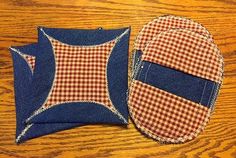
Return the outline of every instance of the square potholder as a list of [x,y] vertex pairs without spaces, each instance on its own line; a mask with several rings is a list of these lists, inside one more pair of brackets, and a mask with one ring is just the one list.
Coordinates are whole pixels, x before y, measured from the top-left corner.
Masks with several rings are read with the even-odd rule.
[[37,58],[36,66],[32,80],[30,104],[38,108],[26,121],[28,123],[62,123],[60,122],[73,123],[77,122],[84,123],[99,123],[122,124],[127,124],[128,114],[126,97],[126,93],[128,88],[128,48],[130,28],[126,28],[110,30],[101,29],[89,30],[63,29],[56,29],[39,27],[38,41],[40,54]]
[[[52,79],[53,74],[46,73],[47,77],[43,76],[42,71],[49,71],[53,69],[50,65],[54,60],[47,60],[50,55],[45,48],[46,45],[32,44],[24,47],[15,47],[11,49],[14,63],[15,88],[17,123],[16,141],[19,143],[31,138],[37,137],[43,135],[61,130],[83,125],[80,121],[92,124],[104,123],[119,124],[127,124],[128,114],[126,99],[127,85],[127,72],[128,58],[128,45],[130,28],[128,28],[109,30],[104,30],[100,28],[92,30],[64,29],[44,28],[40,27],[39,30],[39,38],[43,38],[40,34],[45,36],[45,32],[50,33],[50,35],[57,37],[63,41],[65,40],[71,44],[79,44],[83,47],[85,46],[92,49],[86,54],[82,54],[78,60],[83,60],[86,55],[97,57],[102,57],[108,48],[107,45],[101,49],[94,49],[91,45],[102,45],[102,43],[107,43],[114,38],[114,42],[115,44],[110,53],[106,65],[107,81],[109,81],[106,87],[110,90],[115,90],[109,96],[116,104],[117,109],[122,111],[122,115],[117,115],[110,109],[108,110],[101,105],[97,106],[96,103],[87,102],[77,103],[72,101],[72,104],[69,104],[68,109],[63,107],[57,106],[59,109],[49,114],[54,114],[58,118],[52,118],[55,116],[43,115],[43,121],[41,121],[41,115],[39,115],[39,121],[33,122],[29,121],[32,117],[41,107],[46,95],[50,88],[49,80]],[[92,97],[100,92],[98,87],[93,87]],[[97,71],[96,62],[92,61],[94,70]],[[118,70],[120,76],[114,75],[114,69]],[[84,68],[90,69],[92,67],[87,67],[88,61],[86,60]],[[72,105],[81,105],[84,107],[78,108]],[[85,74],[83,70],[78,73]],[[63,49],[60,54],[64,54]],[[93,84],[92,79],[89,83]],[[76,55],[78,50],[74,51]],[[73,61],[71,62],[65,61],[68,63],[73,63]],[[80,64],[80,62],[76,62],[76,64]],[[46,67],[42,66],[46,63]],[[72,89],[72,93],[76,94]],[[83,91],[82,95],[86,95]],[[116,43],[120,43],[117,46]],[[92,50],[93,54],[90,53]]]

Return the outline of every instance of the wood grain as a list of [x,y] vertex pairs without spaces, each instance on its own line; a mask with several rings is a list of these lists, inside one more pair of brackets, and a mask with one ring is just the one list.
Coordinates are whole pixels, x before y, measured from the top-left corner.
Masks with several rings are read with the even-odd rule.
[[[185,158],[190,157],[200,158],[204,157],[225,158],[236,157],[236,0],[161,0],[157,1],[153,0],[128,0],[124,1],[106,0],[62,0],[58,1],[44,0],[1,0],[0,3],[0,157],[4,158],[9,157],[77,157],[135,157],[139,158],[160,157],[170,158],[179,157]],[[15,145],[14,141],[15,135],[15,114],[13,84],[13,73],[11,57],[8,51],[8,47],[12,45],[22,45],[38,41],[37,40],[36,26],[40,26],[74,28],[96,28],[101,26],[105,28],[113,28],[127,26],[132,26],[130,46],[130,52],[132,49],[133,43],[136,36],[143,25],[152,19],[163,14],[172,14],[189,17],[201,23],[213,34],[215,42],[219,47],[222,52],[225,59],[225,72],[224,83],[217,101],[215,111],[210,122],[203,133],[194,140],[184,144],[174,145],[161,144],[145,137],[138,132],[131,121],[127,128],[106,125],[86,126],[60,132],[31,140],[21,145]]]

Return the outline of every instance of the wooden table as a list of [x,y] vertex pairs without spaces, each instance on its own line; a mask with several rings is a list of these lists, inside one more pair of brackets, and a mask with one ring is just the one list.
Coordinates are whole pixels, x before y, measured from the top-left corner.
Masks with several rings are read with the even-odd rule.
[[[105,0],[93,0],[89,1],[83,0],[62,0],[58,1],[44,0],[1,0],[0,3],[0,157],[73,157],[137,157],[141,158],[152,157],[163,157],[167,158],[182,157],[223,157],[225,158],[236,157],[236,0],[197,0],[193,1],[165,0],[156,1],[154,0],[129,0],[125,1]],[[218,97],[215,110],[210,122],[203,133],[194,140],[184,144],[176,145],[168,144],[170,145],[161,144],[145,137],[137,131],[131,121],[126,129],[121,127],[106,125],[86,126],[64,131],[34,139],[20,145],[16,145],[14,141],[15,135],[15,114],[13,84],[13,70],[11,57],[8,51],[8,47],[12,45],[23,45],[37,41],[37,26],[59,27],[72,28],[96,28],[101,26],[105,28],[114,28],[126,26],[131,26],[132,30],[130,44],[130,52],[131,52],[134,40],[139,31],[143,25],[152,19],[163,14],[174,14],[191,18],[203,24],[212,34],[215,42],[219,47],[223,54],[225,63],[225,75],[223,86]]]

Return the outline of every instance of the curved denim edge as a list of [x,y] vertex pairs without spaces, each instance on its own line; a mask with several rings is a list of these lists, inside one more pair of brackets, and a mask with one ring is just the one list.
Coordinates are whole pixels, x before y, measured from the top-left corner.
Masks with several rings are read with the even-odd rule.
[[[30,45],[22,46],[13,46],[9,48],[10,52],[12,55],[14,74],[14,88],[15,92],[16,120],[16,135],[15,140],[17,144],[19,144],[29,139],[35,138],[41,136],[51,133],[53,133],[62,130],[84,125],[81,123],[77,123],[45,124],[24,124],[25,120],[29,115],[28,116],[26,112],[25,114],[25,109],[32,109],[29,111],[33,112],[35,110],[30,107],[32,106],[26,107],[24,102],[26,101],[27,103],[27,94],[30,87],[30,84],[32,80],[32,73],[28,65],[21,55],[16,52],[16,50],[21,52],[22,54],[35,55],[38,55],[34,52],[36,51],[30,51],[35,49],[36,45],[37,44],[28,44]],[[23,51],[27,51],[27,53],[23,52]]]
[[[79,123],[54,123],[46,124],[48,123],[45,123],[41,124],[28,124],[30,125],[26,132],[15,142],[18,144],[20,144],[30,139],[36,138],[42,136],[50,134],[64,130],[66,130],[77,127],[83,126],[85,124]],[[26,126],[27,128],[27,125]]]
[[[39,43],[32,43],[34,44],[30,44],[22,46],[15,46],[10,48],[16,49],[19,52],[23,54],[31,55],[35,56],[36,60],[35,62],[36,66],[34,67],[37,67],[37,63],[38,57],[42,54],[39,49],[38,44]],[[30,74],[33,76],[31,76],[32,78],[30,82],[28,82],[27,86],[29,87],[27,91],[27,97],[25,98],[29,104],[28,108],[25,109],[27,110],[23,113],[27,116],[31,115],[32,113],[35,109],[36,108],[32,108],[32,104],[30,104],[30,100],[27,98],[30,98],[32,94],[31,88],[33,77],[34,76],[36,75],[34,70],[34,74]]]
[[26,120],[39,111],[39,109],[42,109],[42,105],[44,104],[47,99],[48,96],[51,91],[53,84],[53,80],[54,82],[56,68],[55,67],[55,61],[53,49],[51,43],[47,37],[45,36],[43,32],[39,32],[39,36],[38,39],[39,41],[38,46],[38,50],[41,50],[40,55],[37,56],[36,64],[34,73],[30,90],[31,95],[29,97],[31,105],[27,106],[32,106],[35,110],[34,112],[30,111],[26,111],[30,113],[30,114],[28,118]]
[[128,53],[129,45],[130,29],[127,30],[129,31],[122,36],[121,36],[119,40],[116,44],[112,51],[108,60],[107,67],[107,72],[108,92],[111,100],[114,106],[121,114],[125,119],[127,124],[128,122],[128,107],[126,97],[126,93],[128,89]]
[[26,117],[24,111],[25,105],[24,107],[26,101],[28,100],[25,100],[27,92],[29,88],[29,84],[27,83],[30,83],[32,78],[32,74],[30,69],[27,63],[20,54],[19,54],[12,49],[10,47],[10,51],[12,56],[13,61],[14,77],[14,87],[15,97],[16,115],[16,138],[19,136],[24,129],[25,127],[22,122],[24,122],[24,120],[27,116]]
[[[45,29],[39,28],[40,32],[39,30],[39,43],[41,46],[43,51],[44,49],[48,50],[52,50],[53,53],[50,53],[54,55],[53,49],[51,43],[48,38],[49,37],[51,36],[47,35],[45,31],[43,30]],[[42,112],[45,112],[44,108],[42,108],[42,106],[32,114],[26,121],[26,123],[29,123],[31,119],[35,117],[37,115]],[[111,40],[118,40],[126,34],[127,30],[130,30],[128,29],[124,30],[126,31],[121,32],[121,34],[118,35],[120,36],[117,36],[113,39]],[[54,68],[55,70],[55,59],[53,60],[54,66],[53,64]],[[47,47],[45,48],[46,47],[43,45],[49,45],[50,42],[50,46],[50,48],[47,48],[49,46],[46,46]],[[48,94],[45,98],[47,98],[43,101],[45,102],[47,100]],[[38,83],[42,81],[44,79],[40,78],[42,79],[38,81]],[[114,113],[118,115],[118,116],[122,118],[119,114],[119,111],[118,114],[116,113]],[[100,42],[102,41],[98,39],[94,39],[97,40]],[[37,122],[35,118],[34,121],[35,122]],[[124,123],[128,123],[125,121],[124,119]],[[50,87],[49,94],[51,90],[51,89]],[[116,122],[119,123],[120,123],[120,121]],[[55,72],[54,70],[54,74],[55,76]],[[38,66],[37,66],[38,68],[40,67]],[[44,76],[43,76],[44,78],[46,77]],[[48,72],[51,70],[47,71]],[[42,105],[45,103],[41,104]],[[122,28],[121,30],[123,30]],[[120,29],[119,32],[120,33]],[[46,41],[45,39],[46,37]],[[47,108],[46,110],[48,110]],[[42,75],[42,72],[41,73]]]
[[122,120],[120,119],[118,115],[114,115],[114,113],[110,110],[102,105],[97,103],[85,102],[69,102],[67,103],[59,104],[45,110],[39,114],[34,116],[32,119],[28,120],[27,124],[28,123],[48,123],[49,121],[55,123],[76,123],[76,122],[92,124],[95,123],[100,123],[121,124],[127,124]]

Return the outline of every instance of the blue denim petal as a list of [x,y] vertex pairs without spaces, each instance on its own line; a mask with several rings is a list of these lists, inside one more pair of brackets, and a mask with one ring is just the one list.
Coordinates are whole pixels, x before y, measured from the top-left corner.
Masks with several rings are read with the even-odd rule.
[[[28,65],[21,55],[14,51],[15,50],[10,49],[12,55],[14,72],[14,83],[15,95],[16,117],[16,141],[17,143],[21,143],[29,139],[35,138],[41,136],[59,131],[82,125],[81,123],[64,123],[46,124],[48,123],[40,124],[25,124],[25,119],[29,117],[32,112],[36,110],[31,106],[25,106],[27,102],[29,102],[28,98],[30,86],[32,79],[32,73]],[[26,46],[18,47],[13,47],[17,50],[21,52],[26,52],[25,54],[37,56],[37,49],[36,51],[37,44],[31,44]],[[31,113],[26,113],[26,111],[28,111]]]

